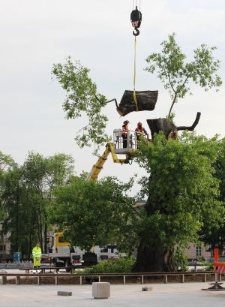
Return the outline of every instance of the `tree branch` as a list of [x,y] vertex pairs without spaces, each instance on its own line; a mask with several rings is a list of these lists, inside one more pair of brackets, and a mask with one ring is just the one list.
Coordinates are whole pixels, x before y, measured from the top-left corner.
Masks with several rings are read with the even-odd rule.
[[201,114],[200,112],[197,112],[196,118],[193,124],[191,124],[193,125],[189,127],[185,126],[181,126],[177,127],[178,132],[180,130],[186,130],[193,131],[194,129],[197,125],[199,121]]
[[118,104],[116,99],[114,99],[116,98],[112,99],[106,102],[107,103],[114,101],[115,101],[116,106],[118,109]]

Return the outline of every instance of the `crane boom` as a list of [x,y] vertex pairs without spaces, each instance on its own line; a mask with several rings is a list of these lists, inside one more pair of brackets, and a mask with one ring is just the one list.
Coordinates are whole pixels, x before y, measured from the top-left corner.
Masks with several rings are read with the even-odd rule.
[[131,155],[128,153],[127,153],[125,158],[122,159],[117,157],[119,156],[115,153],[114,148],[114,144],[112,143],[107,143],[106,146],[106,148],[104,152],[99,158],[95,165],[94,164],[90,172],[87,177],[87,180],[97,180],[99,174],[103,168],[104,165],[110,153],[112,156],[112,158],[114,163],[127,164],[132,160]]
[[[106,144],[106,148],[104,152],[99,158],[95,165],[94,164],[92,168],[86,179],[89,180],[97,180],[99,174],[103,168],[103,167],[110,153],[112,155],[113,163],[127,164],[131,163],[131,162],[133,158],[133,154],[137,149],[137,141],[133,131],[129,130],[128,133],[127,138],[129,141],[127,142],[127,146],[125,149],[123,146],[123,141],[121,135],[121,129],[115,129],[113,132],[113,142],[110,142]],[[119,158],[117,154],[121,154],[126,156],[123,158]]]

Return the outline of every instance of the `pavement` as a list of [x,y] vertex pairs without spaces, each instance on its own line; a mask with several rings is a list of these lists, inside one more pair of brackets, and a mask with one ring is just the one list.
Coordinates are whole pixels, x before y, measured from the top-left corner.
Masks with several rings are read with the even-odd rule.
[[[190,307],[197,306],[199,307],[224,306],[225,300],[225,291],[209,291],[210,283],[198,282],[193,283],[184,283],[150,284],[110,285],[110,296],[106,299],[97,299],[92,297],[92,285],[9,285],[0,285],[0,307],[60,307],[64,306],[69,307],[100,307],[104,306],[111,307],[138,307],[136,306],[147,307],[151,306],[158,307]],[[71,292],[72,296],[65,296],[57,295],[61,292]]]

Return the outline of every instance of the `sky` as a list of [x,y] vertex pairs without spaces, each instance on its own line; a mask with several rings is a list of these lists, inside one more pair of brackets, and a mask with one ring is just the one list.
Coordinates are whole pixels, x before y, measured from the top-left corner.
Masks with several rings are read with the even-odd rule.
[[[108,100],[116,98],[119,103],[125,90],[133,90],[134,58],[134,42],[133,29],[130,22],[130,14],[137,4],[143,16],[140,33],[137,39],[136,72],[136,90],[158,90],[159,94],[155,110],[129,113],[125,118],[119,115],[113,102],[107,105],[103,112],[109,117],[107,131],[111,136],[114,129],[121,128],[124,119],[129,119],[132,130],[140,120],[147,129],[146,119],[167,117],[170,105],[170,96],[156,75],[144,71],[147,56],[154,52],[161,52],[161,44],[171,33],[176,33],[176,41],[189,60],[193,60],[193,50],[204,44],[217,47],[213,57],[221,61],[219,73],[224,83],[225,79],[225,0],[159,0],[155,1],[147,0],[81,0],[0,0],[1,7],[0,16],[1,55],[0,60],[0,96],[1,152],[10,156],[21,166],[31,151],[47,157],[60,153],[71,155],[75,161],[75,170],[78,175],[83,171],[89,172],[98,159],[92,155],[94,148],[79,149],[74,140],[75,135],[85,124],[85,119],[66,120],[62,107],[66,94],[51,73],[53,65],[59,63],[64,64],[69,55],[73,61],[80,61],[82,65],[90,69],[90,76],[97,85],[98,92],[106,96]],[[224,138],[225,97],[225,82],[218,92],[214,89],[206,92],[200,87],[192,85],[192,96],[187,96],[176,104],[174,109],[177,126],[193,124],[197,112],[201,112],[201,118],[195,133],[211,137],[217,134]],[[128,165],[114,164],[109,156],[99,177],[116,176],[123,182],[135,174],[140,177],[146,173],[135,163]]]

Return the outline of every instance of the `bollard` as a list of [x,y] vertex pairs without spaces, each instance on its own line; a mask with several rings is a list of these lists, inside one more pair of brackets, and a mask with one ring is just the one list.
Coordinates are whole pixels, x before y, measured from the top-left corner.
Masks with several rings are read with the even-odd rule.
[[59,291],[56,293],[60,296],[72,296],[72,292],[64,291]]
[[110,294],[110,283],[108,282],[95,282],[93,283],[92,284],[92,296],[96,299],[104,299],[109,298]]

